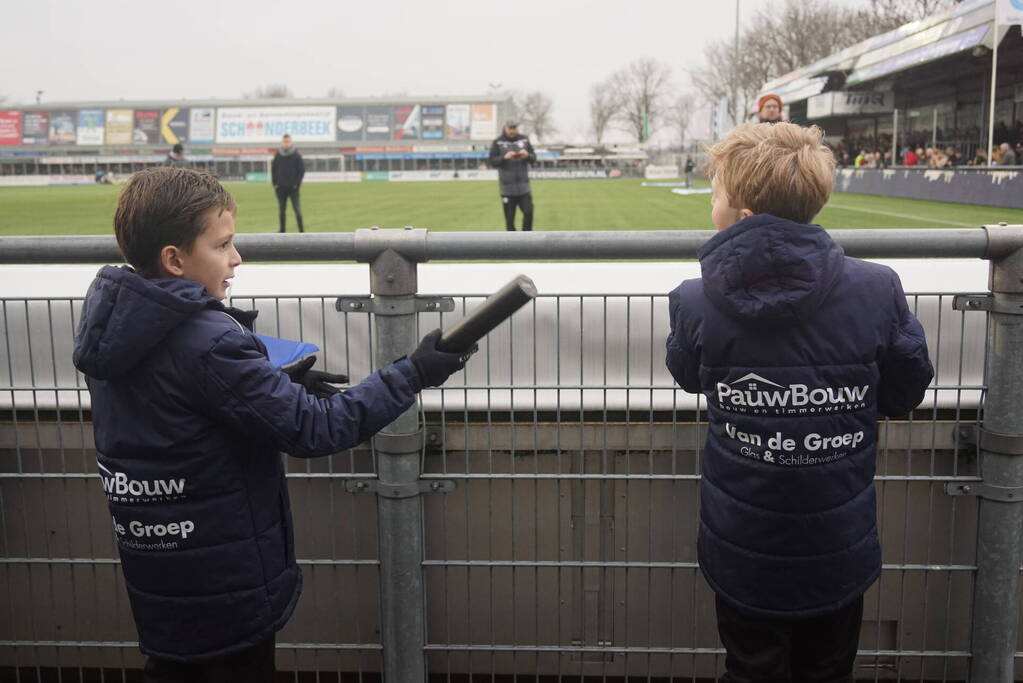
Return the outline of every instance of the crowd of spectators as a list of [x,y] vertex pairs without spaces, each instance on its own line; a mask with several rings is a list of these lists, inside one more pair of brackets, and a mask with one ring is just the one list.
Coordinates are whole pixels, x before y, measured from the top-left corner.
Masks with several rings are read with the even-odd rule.
[[[1001,124],[995,127],[995,145],[993,160],[989,163],[985,145],[977,144],[982,134],[977,128],[949,131],[952,142],[945,142],[935,146],[931,145],[932,136],[929,131],[912,133],[901,140],[896,158],[892,159],[892,139],[890,133],[877,136],[860,136],[845,138],[832,148],[839,167],[875,168],[885,168],[893,166],[922,167],[937,169],[946,169],[961,166],[1016,165],[1023,164],[1023,122],[1017,122],[1013,129]],[[944,137],[943,131],[938,130],[939,139]]]

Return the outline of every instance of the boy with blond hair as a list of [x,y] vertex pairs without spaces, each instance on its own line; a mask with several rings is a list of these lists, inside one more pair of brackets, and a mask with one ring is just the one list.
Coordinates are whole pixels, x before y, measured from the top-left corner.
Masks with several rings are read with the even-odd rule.
[[835,162],[818,128],[779,123],[740,125],[710,150],[713,223],[719,232],[698,251],[703,278],[685,281],[669,295],[671,331],[667,340],[667,366],[683,390],[707,396],[709,426],[702,468],[698,556],[702,571],[715,593],[719,634],[727,652],[725,681],[851,681],[863,611],[863,595],[881,571],[874,482],[877,416],[903,416],[919,404],[933,375],[922,327],[910,311],[897,274],[889,268],[848,257],[821,227],[809,223],[830,198]]

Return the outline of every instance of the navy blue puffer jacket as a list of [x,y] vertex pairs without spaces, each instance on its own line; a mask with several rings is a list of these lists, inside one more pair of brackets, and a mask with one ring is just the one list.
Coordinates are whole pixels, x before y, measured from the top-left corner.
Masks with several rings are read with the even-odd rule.
[[716,593],[738,610],[758,617],[804,619],[836,611],[863,593],[879,575],[881,565],[874,484],[877,416],[903,416],[919,404],[933,375],[922,327],[909,310],[898,276],[890,268],[847,257],[823,229],[762,214],[748,217],[714,236],[699,252],[703,278],[685,281],[669,295],[671,331],[667,343],[667,366],[683,390],[707,396],[709,430],[703,455],[698,556],[703,573]]
[[249,330],[255,314],[226,307],[206,294],[202,285],[185,279],[146,280],[127,268],[103,267],[89,289],[76,337],[74,363],[85,374],[90,392],[98,465],[109,506],[142,652],[170,660],[193,661],[228,654],[266,640],[290,618],[301,588],[301,575],[295,560],[291,512],[280,452],[308,458],[330,454],[362,443],[412,405],[420,386],[418,374],[407,359],[384,369],[328,400],[315,398],[268,362],[263,344]]

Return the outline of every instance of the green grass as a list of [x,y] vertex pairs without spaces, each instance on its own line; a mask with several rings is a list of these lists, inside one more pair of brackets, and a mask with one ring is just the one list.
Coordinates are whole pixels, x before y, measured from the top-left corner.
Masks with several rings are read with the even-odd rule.
[[[348,231],[367,226],[396,227],[411,225],[438,230],[502,230],[503,220],[496,182],[435,182],[306,184],[302,189],[302,202],[308,231]],[[685,196],[672,194],[668,188],[642,187],[639,180],[615,179],[611,180],[538,180],[533,182],[537,230],[626,229],[711,229],[708,194]],[[0,235],[110,234],[118,186],[62,186],[50,187],[0,188]],[[837,193],[816,220],[827,228],[887,228],[970,227],[1001,221],[1023,224],[1022,210]],[[262,184],[232,183],[228,185],[239,206],[237,225],[240,232],[271,232],[277,229],[276,200],[270,186]],[[294,230],[294,218],[289,206],[289,229]]]

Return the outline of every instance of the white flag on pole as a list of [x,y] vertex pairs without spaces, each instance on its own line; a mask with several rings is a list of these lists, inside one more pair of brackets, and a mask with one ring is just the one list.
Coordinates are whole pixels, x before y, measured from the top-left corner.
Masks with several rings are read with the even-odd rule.
[[1023,0],[996,0],[997,24],[1005,26],[1019,24],[1023,24]]

